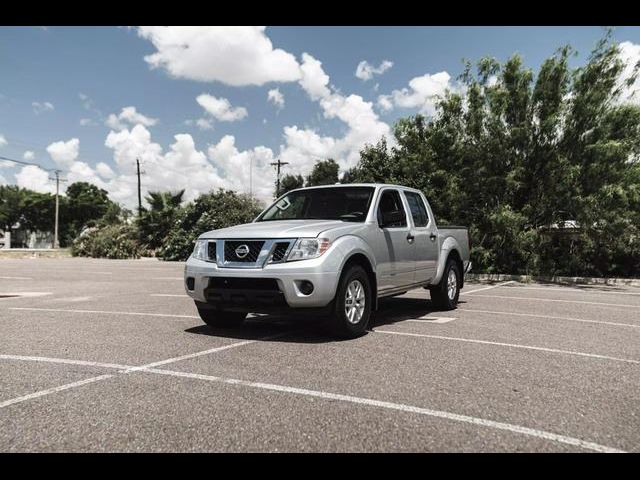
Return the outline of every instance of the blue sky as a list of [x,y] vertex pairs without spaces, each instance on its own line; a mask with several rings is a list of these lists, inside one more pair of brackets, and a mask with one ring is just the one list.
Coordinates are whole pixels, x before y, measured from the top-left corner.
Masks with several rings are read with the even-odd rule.
[[[101,27],[1,27],[0,38],[0,155],[64,170],[69,180],[88,180],[108,189],[114,199],[132,207],[135,202],[135,156],[143,159],[145,190],[187,188],[187,198],[219,186],[248,192],[267,200],[275,176],[269,163],[279,157],[291,162],[286,171],[306,173],[316,159],[333,155],[344,169],[354,164],[363,143],[376,141],[399,117],[421,112],[432,113],[433,96],[446,88],[455,89],[463,58],[475,60],[487,54],[502,61],[517,51],[534,70],[560,46],[569,43],[580,53],[571,63],[581,64],[604,31],[597,27],[269,27],[264,30],[217,30],[213,27],[201,27],[198,31]],[[0,183],[15,183],[42,191],[51,191],[52,184],[42,170],[0,163]],[[632,56],[640,43],[640,27],[617,27],[614,40],[627,43]],[[356,67],[364,60],[375,69],[385,60],[393,65],[369,79],[356,77]],[[268,100],[268,91],[276,89],[285,102],[281,107]],[[188,44],[188,52],[179,48]]]

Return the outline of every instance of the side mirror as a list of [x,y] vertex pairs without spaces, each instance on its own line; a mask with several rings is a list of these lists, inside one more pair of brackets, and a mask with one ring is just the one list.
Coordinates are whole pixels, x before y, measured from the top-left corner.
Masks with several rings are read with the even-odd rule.
[[387,212],[383,212],[381,222],[379,222],[379,228],[386,228],[394,226],[402,223],[404,219],[404,213],[398,210]]

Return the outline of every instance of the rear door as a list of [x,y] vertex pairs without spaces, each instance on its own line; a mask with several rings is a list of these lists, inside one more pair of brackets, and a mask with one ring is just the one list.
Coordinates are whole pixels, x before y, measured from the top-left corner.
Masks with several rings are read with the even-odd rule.
[[[375,250],[378,274],[378,290],[382,292],[386,290],[391,290],[414,283],[415,268],[414,261],[414,255],[415,246],[410,234],[410,225],[406,210],[399,191],[393,188],[385,188],[380,192],[376,207],[376,213],[378,221]],[[392,224],[383,226],[383,216],[394,212],[398,217],[398,221]]]
[[427,282],[434,278],[436,273],[439,249],[435,224],[430,217],[424,201],[420,194],[412,191],[404,190],[403,192],[405,197],[411,214],[412,222],[411,234],[414,238],[415,270],[415,282]]

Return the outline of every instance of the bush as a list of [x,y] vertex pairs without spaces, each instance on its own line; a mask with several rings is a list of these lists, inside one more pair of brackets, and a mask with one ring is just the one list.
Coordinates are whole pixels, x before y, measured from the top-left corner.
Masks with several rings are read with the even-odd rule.
[[100,258],[121,259],[138,258],[144,253],[137,240],[137,231],[132,225],[124,224],[119,224],[115,225],[108,225],[101,228],[97,227],[86,228],[73,242],[71,248],[71,252],[73,256],[82,256]]
[[250,222],[261,212],[262,206],[258,201],[244,194],[237,194],[232,191],[220,189],[216,192],[211,192],[200,196],[192,203],[187,204],[180,212],[157,255],[164,260],[186,260],[192,252],[194,242],[200,234],[210,230],[223,228]]

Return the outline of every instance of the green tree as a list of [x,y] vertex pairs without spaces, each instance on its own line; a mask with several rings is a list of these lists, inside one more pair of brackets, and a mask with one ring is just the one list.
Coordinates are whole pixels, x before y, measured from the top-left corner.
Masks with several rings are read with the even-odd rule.
[[393,130],[395,141],[391,149],[384,141],[364,147],[359,164],[345,175],[347,181],[398,183],[421,189],[430,200],[439,224],[450,222],[469,225],[473,243],[472,258],[476,271],[540,274],[639,276],[640,269],[640,106],[620,101],[619,92],[627,84],[621,78],[623,67],[618,48],[607,34],[596,47],[584,66],[572,69],[567,65],[573,50],[566,45],[544,61],[537,73],[524,66],[521,58],[516,54],[502,64],[491,58],[482,58],[474,65],[468,61],[459,79],[464,85],[465,95],[449,91],[436,102],[436,115],[429,119],[419,115],[399,120]]
[[304,186],[304,178],[300,175],[295,175],[287,174],[281,179],[280,186],[280,191],[276,193],[276,198],[290,191]]
[[335,184],[339,182],[339,165],[332,159],[328,159],[319,161],[315,164],[310,174],[307,178],[306,186],[314,186]]
[[192,252],[194,241],[203,233],[210,230],[223,228],[239,224],[251,222],[260,212],[263,206],[260,202],[245,194],[238,194],[230,190],[218,189],[220,190],[201,195],[182,209],[157,254],[164,260],[186,260]]
[[173,225],[179,212],[185,190],[181,190],[175,193],[169,192],[149,192],[145,199],[149,205],[149,209],[143,209],[141,214],[137,221],[137,225],[139,230],[139,236],[141,243],[151,250],[155,250],[161,247]]
[[76,182],[69,185],[66,190],[66,200],[61,201],[60,210],[60,236],[62,245],[70,244],[74,238],[76,238],[83,229],[89,226],[93,226],[107,211],[113,202],[109,199],[107,191],[87,182]]

